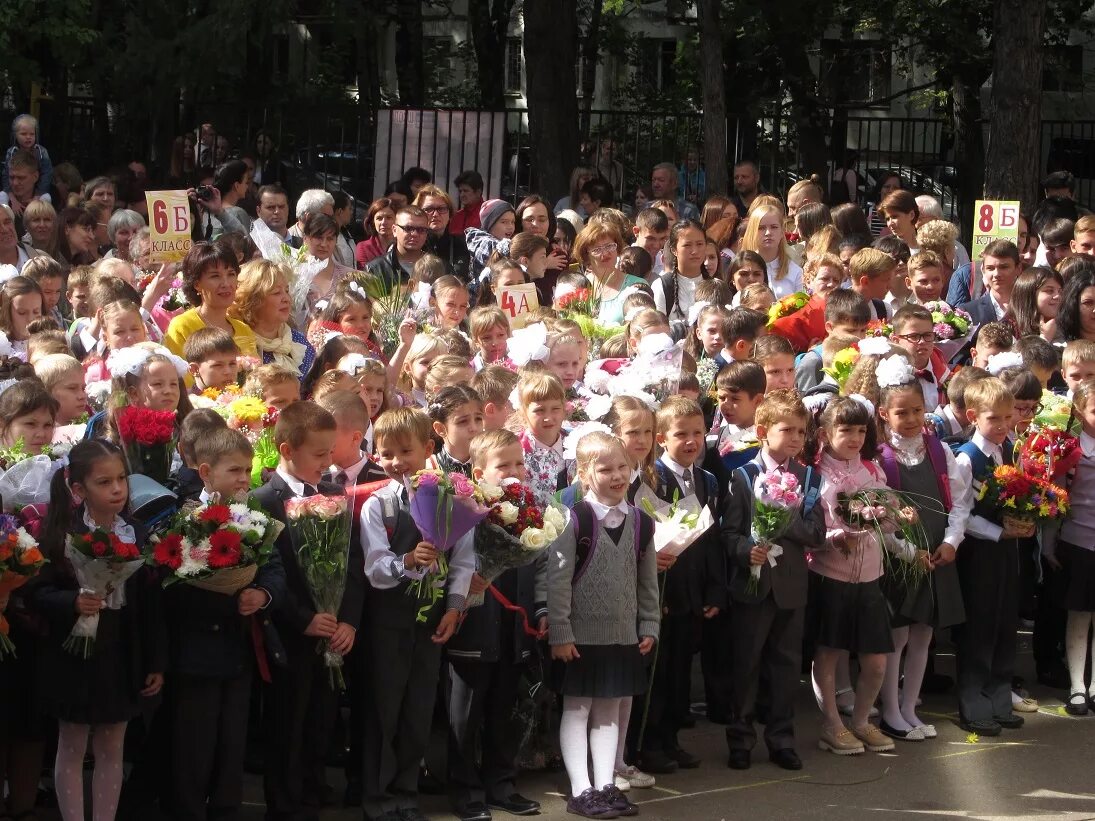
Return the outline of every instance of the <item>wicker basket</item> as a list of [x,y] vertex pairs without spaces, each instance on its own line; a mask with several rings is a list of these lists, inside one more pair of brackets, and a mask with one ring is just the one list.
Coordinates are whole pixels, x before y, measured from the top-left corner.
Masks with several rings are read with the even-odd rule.
[[254,564],[233,567],[219,570],[207,578],[188,580],[186,583],[197,588],[211,592],[232,596],[252,583],[257,573],[258,565]]

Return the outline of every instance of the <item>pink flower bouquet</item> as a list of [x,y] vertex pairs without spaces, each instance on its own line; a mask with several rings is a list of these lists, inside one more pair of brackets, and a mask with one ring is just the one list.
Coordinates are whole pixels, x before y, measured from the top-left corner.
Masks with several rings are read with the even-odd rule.
[[[759,475],[754,483],[754,508],[751,534],[755,544],[767,546],[768,550],[767,564],[774,568],[778,557],[782,555],[783,548],[774,541],[785,532],[804,499],[803,488],[795,475],[787,471],[773,470]],[[747,590],[752,593],[758,592],[760,576],[763,564],[751,566]]]
[[459,539],[487,517],[489,510],[474,481],[460,473],[446,473],[436,470],[423,470],[414,475],[409,484],[409,501],[411,515],[424,540],[430,543],[439,551],[449,551]]

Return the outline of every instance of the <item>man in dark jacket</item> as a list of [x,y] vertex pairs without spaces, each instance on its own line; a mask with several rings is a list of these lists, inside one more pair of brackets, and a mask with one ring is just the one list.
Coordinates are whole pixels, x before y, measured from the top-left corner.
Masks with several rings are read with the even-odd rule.
[[366,271],[391,283],[408,280],[413,272],[414,265],[425,253],[424,247],[428,237],[428,218],[424,211],[415,206],[407,206],[397,212],[394,229],[395,241],[384,255],[367,264]]

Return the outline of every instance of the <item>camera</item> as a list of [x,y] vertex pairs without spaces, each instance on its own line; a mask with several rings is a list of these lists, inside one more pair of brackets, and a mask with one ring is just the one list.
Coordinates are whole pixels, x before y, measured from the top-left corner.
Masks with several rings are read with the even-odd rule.
[[211,201],[214,197],[214,192],[211,186],[200,186],[195,189],[195,197],[200,200],[205,201]]

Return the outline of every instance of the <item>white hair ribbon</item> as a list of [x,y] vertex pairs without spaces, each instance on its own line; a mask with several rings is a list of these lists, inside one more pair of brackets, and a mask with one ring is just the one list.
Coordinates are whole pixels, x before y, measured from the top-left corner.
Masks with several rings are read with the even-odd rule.
[[881,337],[866,337],[857,343],[858,350],[861,355],[876,356],[883,356],[889,353],[891,349],[889,341]]
[[369,358],[362,354],[357,352],[345,354],[338,362],[337,369],[352,376],[356,376],[357,371],[368,366]]
[[848,397],[867,409],[870,416],[874,417],[876,410],[874,404],[866,397],[858,393],[853,393],[848,395]]
[[693,303],[688,312],[687,322],[690,326],[695,325],[702,310],[711,305],[709,301],[700,300]]
[[546,345],[547,337],[547,329],[543,323],[536,323],[515,331],[507,342],[507,353],[509,360],[519,367],[526,365],[532,361],[546,361],[550,355],[550,351]]
[[916,380],[915,370],[905,356],[894,354],[880,361],[876,370],[876,376],[879,386],[884,388],[895,387],[912,383]]
[[563,448],[563,457],[567,460],[576,460],[576,451],[581,439],[588,435],[596,432],[600,432],[612,435],[611,429],[606,425],[600,422],[594,421],[588,421],[575,426],[567,435],[564,441]]

